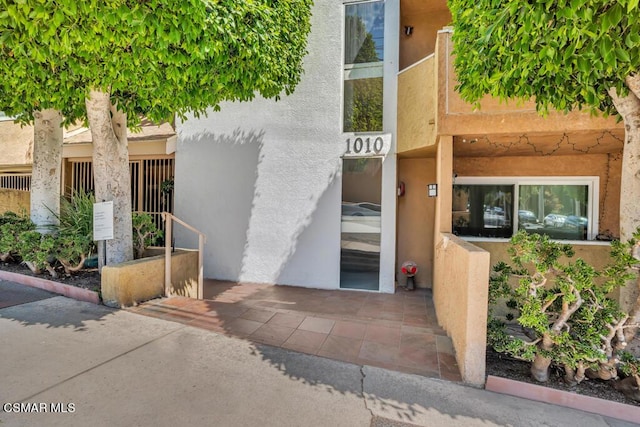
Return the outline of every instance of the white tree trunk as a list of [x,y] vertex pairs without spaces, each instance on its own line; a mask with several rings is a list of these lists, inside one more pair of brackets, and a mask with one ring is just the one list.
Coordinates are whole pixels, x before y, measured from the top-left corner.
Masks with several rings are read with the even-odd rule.
[[627,85],[630,90],[629,95],[623,99],[618,98],[615,104],[624,121],[625,129],[625,140],[623,152],[620,204],[620,235],[621,241],[628,241],[640,224],[640,103],[640,75],[627,78]]
[[93,168],[96,202],[113,201],[114,209],[114,239],[106,241],[106,265],[117,264],[133,259],[132,225],[131,206],[131,193],[127,136],[126,115],[120,112],[112,113],[113,107],[110,100],[110,94],[97,90],[91,90],[86,102],[87,114],[93,142]]
[[[625,127],[625,137],[622,162],[620,204],[620,238],[624,243],[631,238],[634,232],[640,225],[640,80],[640,74],[627,77],[626,83],[630,90],[629,94],[624,97],[618,96],[614,89],[609,91],[617,111],[623,119]],[[631,314],[627,322],[629,324],[640,320],[640,279],[633,283],[629,283],[624,287],[620,289],[620,303],[623,309]],[[624,334],[628,336],[635,334],[635,329]]]
[[30,201],[30,218],[36,225],[38,232],[47,233],[53,231],[53,226],[57,225],[60,205],[62,147],[63,141],[62,115],[60,111],[52,109],[34,112],[34,149]]

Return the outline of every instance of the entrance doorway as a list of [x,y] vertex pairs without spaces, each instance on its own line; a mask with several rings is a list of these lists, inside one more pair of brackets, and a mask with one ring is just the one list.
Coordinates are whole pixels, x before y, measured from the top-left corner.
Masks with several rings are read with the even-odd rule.
[[340,288],[371,290],[379,290],[380,256],[381,210],[382,158],[349,158],[343,160],[342,191],[341,242],[341,261]]

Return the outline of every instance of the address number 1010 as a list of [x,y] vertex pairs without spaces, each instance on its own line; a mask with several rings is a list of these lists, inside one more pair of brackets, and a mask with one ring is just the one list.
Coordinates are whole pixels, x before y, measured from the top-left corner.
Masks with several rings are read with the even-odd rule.
[[370,153],[378,154],[382,153],[384,146],[384,141],[382,137],[376,137],[373,139],[370,137],[357,137],[352,140],[351,138],[347,138],[346,142],[347,144],[347,148],[345,154],[372,154]]

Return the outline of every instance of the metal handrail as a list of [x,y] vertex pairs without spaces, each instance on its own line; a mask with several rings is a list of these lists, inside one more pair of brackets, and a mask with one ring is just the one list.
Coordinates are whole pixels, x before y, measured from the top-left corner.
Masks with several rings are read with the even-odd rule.
[[203,282],[204,278],[203,273],[203,257],[204,245],[206,241],[206,235],[168,212],[162,212],[161,215],[164,222],[165,220],[165,296],[169,296],[171,285],[171,248],[173,221],[178,223],[197,234],[199,235],[198,254],[198,284],[197,299],[203,299]]

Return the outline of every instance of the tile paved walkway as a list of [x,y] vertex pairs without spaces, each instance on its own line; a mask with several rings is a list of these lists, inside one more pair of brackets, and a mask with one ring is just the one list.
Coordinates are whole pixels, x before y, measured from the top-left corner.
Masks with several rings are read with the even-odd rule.
[[203,301],[181,297],[159,298],[128,309],[141,314],[179,322],[255,342],[362,365],[369,365],[453,381],[461,381],[451,340],[437,324],[430,290],[406,291],[400,288],[394,295],[354,291],[312,289],[288,286],[259,285],[210,280],[205,280]]

